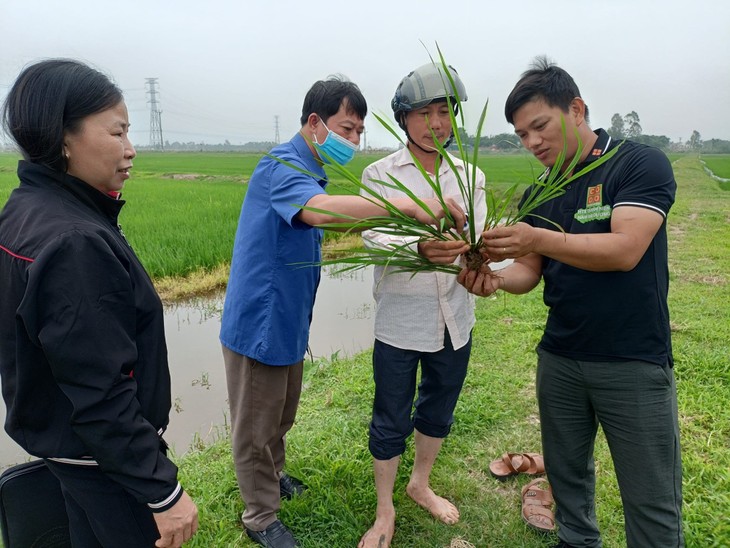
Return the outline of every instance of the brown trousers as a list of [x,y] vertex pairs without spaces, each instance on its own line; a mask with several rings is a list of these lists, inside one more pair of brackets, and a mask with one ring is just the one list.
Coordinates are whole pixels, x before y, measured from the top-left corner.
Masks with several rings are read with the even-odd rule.
[[280,504],[279,478],[285,463],[285,435],[293,426],[301,393],[303,366],[303,361],[287,366],[272,366],[264,364],[223,347],[231,421],[231,434],[234,464],[239,487],[245,506],[242,520],[245,527],[254,531],[261,531],[276,520]]

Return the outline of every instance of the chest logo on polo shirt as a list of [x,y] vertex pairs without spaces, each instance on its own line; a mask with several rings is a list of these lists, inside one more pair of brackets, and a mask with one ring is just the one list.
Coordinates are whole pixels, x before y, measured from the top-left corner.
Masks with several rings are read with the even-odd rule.
[[611,207],[608,205],[603,205],[603,198],[602,196],[603,184],[598,184],[587,188],[586,207],[576,211],[574,218],[578,221],[584,224],[593,221],[605,220],[611,218]]

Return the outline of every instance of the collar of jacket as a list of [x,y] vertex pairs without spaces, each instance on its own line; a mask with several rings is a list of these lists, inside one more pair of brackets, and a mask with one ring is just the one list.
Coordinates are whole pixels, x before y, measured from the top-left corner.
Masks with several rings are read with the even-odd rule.
[[103,193],[81,180],[71,175],[54,170],[42,165],[20,159],[18,166],[18,174],[21,184],[38,187],[49,186],[57,188],[61,191],[68,192],[84,204],[96,210],[116,224],[119,213],[126,202]]

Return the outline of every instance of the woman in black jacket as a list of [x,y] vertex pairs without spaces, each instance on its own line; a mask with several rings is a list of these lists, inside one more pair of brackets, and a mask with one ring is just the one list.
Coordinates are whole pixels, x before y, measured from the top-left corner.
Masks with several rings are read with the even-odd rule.
[[18,166],[19,186],[13,191],[0,216],[0,372],[7,413],[5,428],[9,435],[30,454],[43,458],[62,484],[74,547],[179,547],[196,532],[198,509],[177,481],[177,468],[167,457],[161,436],[167,425],[171,401],[170,382],[161,303],[150,280],[116,222],[123,203],[120,195],[136,153],[128,138],[128,113],[120,90],[106,76],[80,62],[58,59],[39,62],[24,69],[11,89],[3,107],[3,124],[24,155]]

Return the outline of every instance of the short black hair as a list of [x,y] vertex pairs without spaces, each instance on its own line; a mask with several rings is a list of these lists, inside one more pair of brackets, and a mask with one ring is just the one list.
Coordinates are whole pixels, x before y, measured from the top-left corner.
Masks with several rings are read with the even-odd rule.
[[347,112],[355,114],[363,120],[367,114],[367,103],[358,86],[343,76],[331,76],[326,79],[315,82],[305,96],[300,122],[303,127],[311,113],[316,113],[325,123],[330,117],[338,112],[344,100],[346,100]]
[[[569,73],[544,56],[538,56],[533,61],[529,70],[524,72],[508,97],[505,106],[505,116],[509,124],[513,124],[514,113],[526,103],[538,99],[543,99],[550,107],[557,107],[567,113],[570,105],[574,98],[581,97],[578,87]],[[588,107],[585,106],[585,118],[588,122]]]
[[123,100],[122,92],[107,76],[81,62],[69,59],[48,59],[28,66],[20,74],[11,88],[2,109],[2,120],[3,126],[16,143],[25,159],[31,162],[41,164],[58,171],[66,171],[66,160],[62,151],[65,132],[73,133],[77,131],[85,117],[114,107]]

